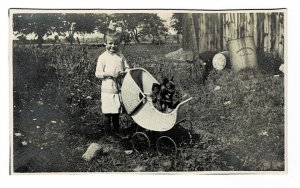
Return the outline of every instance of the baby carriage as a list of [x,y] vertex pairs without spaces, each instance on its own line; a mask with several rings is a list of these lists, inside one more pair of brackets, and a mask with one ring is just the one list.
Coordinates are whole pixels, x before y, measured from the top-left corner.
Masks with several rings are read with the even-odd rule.
[[172,145],[173,149],[177,152],[177,146],[175,141],[169,136],[162,134],[170,130],[175,126],[187,120],[188,106],[188,102],[193,98],[189,98],[179,103],[176,108],[172,111],[168,113],[164,113],[156,109],[152,101],[151,95],[152,91],[152,85],[159,82],[146,70],[141,68],[134,68],[129,71],[124,78],[123,83],[121,89],[121,96],[122,102],[127,114],[132,117],[133,121],[139,126],[143,128],[143,132],[137,130],[132,136],[132,145],[134,150],[138,151],[137,142],[134,141],[144,139],[145,144],[147,148],[150,148],[150,140],[147,135],[147,132],[160,132],[159,136],[156,140],[156,148],[159,153],[163,147],[159,145],[168,140]]

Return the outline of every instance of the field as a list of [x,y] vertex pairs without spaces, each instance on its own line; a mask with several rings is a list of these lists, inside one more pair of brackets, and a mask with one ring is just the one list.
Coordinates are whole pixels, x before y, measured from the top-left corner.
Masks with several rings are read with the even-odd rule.
[[[132,45],[122,46],[123,53],[131,67],[142,67],[146,69],[156,78],[160,81],[163,77],[175,76],[175,83],[179,91],[193,97],[188,117],[193,126],[184,126],[178,134],[184,134],[189,130],[192,134],[192,142],[181,142],[177,155],[160,155],[152,148],[146,152],[127,152],[132,150],[129,139],[116,142],[109,142],[103,134],[102,117],[100,106],[100,82],[94,75],[97,57],[104,51],[104,47],[78,46],[45,46],[41,48],[29,46],[15,46],[13,50],[13,136],[13,168],[15,172],[117,172],[212,171],[283,171],[285,167],[285,144],[284,75],[274,76],[281,61],[267,54],[260,54],[258,58],[259,68],[254,70],[245,70],[235,73],[228,69],[219,72],[212,70],[203,86],[191,63],[172,61],[164,58],[164,54],[177,50],[181,47],[175,44],[157,45]],[[82,159],[83,154],[92,142],[100,143],[104,149],[92,160],[87,162]],[[122,125],[124,129],[130,129],[132,124],[129,116],[121,115],[129,122]]]

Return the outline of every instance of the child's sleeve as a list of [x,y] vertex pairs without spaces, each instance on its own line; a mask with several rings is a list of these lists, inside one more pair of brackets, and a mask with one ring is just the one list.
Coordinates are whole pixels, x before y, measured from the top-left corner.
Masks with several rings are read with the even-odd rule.
[[97,63],[95,75],[97,78],[104,78],[104,65],[105,67],[104,62],[102,56],[100,55],[97,61]]

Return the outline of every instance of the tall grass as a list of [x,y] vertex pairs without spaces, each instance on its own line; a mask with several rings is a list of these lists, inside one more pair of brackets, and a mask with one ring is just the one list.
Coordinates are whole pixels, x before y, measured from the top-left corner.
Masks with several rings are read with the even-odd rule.
[[[164,77],[175,77],[175,82],[177,89],[190,94],[193,98],[190,104],[191,111],[189,115],[193,125],[193,130],[199,137],[193,147],[183,147],[176,158],[171,157],[162,159],[158,156],[149,155],[142,158],[138,155],[117,158],[121,153],[107,156],[102,159],[98,159],[91,164],[78,163],[68,170],[73,171],[96,171],[100,169],[107,171],[131,171],[128,166],[108,164],[104,166],[102,162],[113,157],[114,161],[123,164],[120,160],[126,160],[128,165],[134,168],[134,164],[148,165],[147,171],[156,171],[162,169],[168,171],[221,170],[284,170],[284,132],[285,128],[284,119],[284,77],[273,77],[275,68],[280,62],[265,55],[264,58],[259,59],[260,63],[269,64],[270,69],[261,68],[253,70],[246,70],[236,73],[226,69],[222,71],[212,71],[209,75],[205,86],[199,85],[196,81],[193,66],[189,63],[165,59],[164,54],[179,49],[178,45],[164,45],[160,46],[148,45],[130,45],[122,47],[123,53],[131,67],[142,67],[146,69],[159,81]],[[106,49],[86,46],[51,46],[39,48],[14,47],[13,67],[14,101],[20,107],[30,100],[41,101],[49,104],[67,114],[72,122],[68,129],[79,129],[78,125],[86,127],[93,125],[101,124],[100,95],[100,81],[94,76],[97,57]],[[78,150],[75,151],[69,155],[78,155]],[[163,161],[172,161],[166,165]],[[82,147],[78,142],[77,147]],[[75,139],[83,140],[79,137]]]

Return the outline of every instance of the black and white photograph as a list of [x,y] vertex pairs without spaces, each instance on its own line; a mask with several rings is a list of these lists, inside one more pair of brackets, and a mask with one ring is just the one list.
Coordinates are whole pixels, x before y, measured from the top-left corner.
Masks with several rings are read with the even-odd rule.
[[141,9],[132,10],[128,9],[18,9],[10,8],[9,13],[9,40],[11,81],[10,168],[10,174],[88,173],[163,174],[249,173],[256,174],[285,174],[287,170],[286,82],[287,68],[286,36],[287,8],[266,9],[210,10]]

